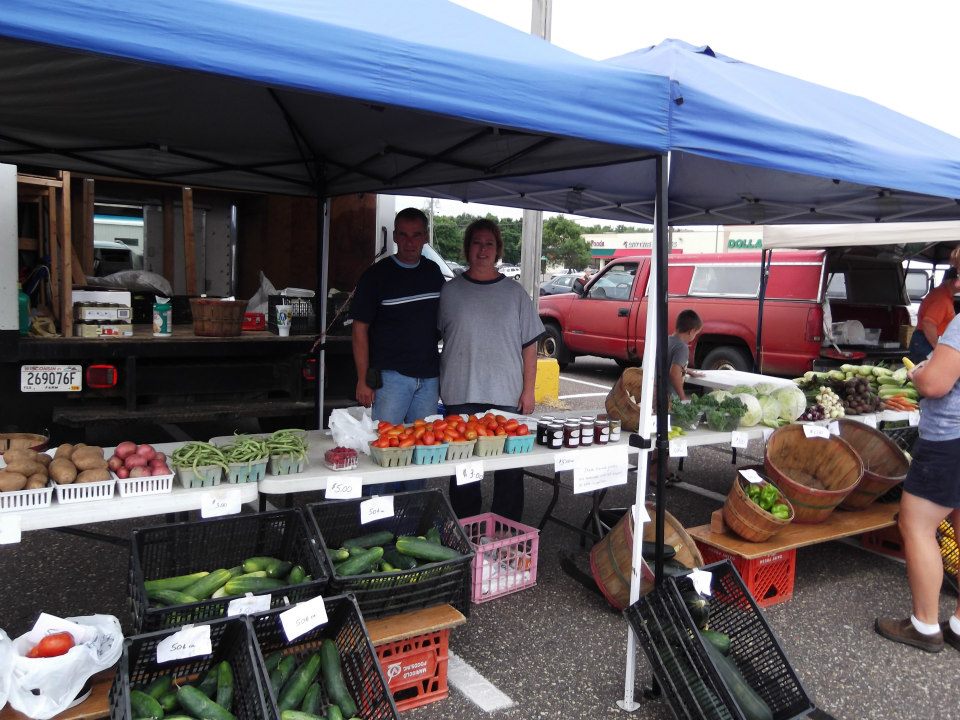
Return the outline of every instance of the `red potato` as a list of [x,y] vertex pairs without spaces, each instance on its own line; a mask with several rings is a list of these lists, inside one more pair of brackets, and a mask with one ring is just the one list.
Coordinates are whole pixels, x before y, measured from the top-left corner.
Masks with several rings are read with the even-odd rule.
[[150,462],[153,463],[166,463],[166,455],[161,452],[156,452],[153,458]]
[[115,473],[119,479],[127,479],[129,476],[129,469],[122,466],[116,470]]
[[131,441],[125,441],[118,444],[115,450],[115,455],[120,458],[123,459],[137,452],[137,444]]
[[137,455],[144,458],[148,461],[155,457],[156,452],[152,446],[148,444],[143,444],[138,446],[136,450]]
[[147,477],[153,474],[146,467],[142,466],[138,466],[130,469],[128,478],[136,478]]
[[158,465],[150,465],[150,475],[156,476],[157,475],[168,475],[172,472],[167,465],[163,464]]
[[146,467],[149,461],[144,457],[138,454],[134,454],[124,458],[124,465],[128,470],[137,467]]
[[124,459],[115,454],[108,459],[108,467],[111,471],[116,472],[120,468],[124,466]]

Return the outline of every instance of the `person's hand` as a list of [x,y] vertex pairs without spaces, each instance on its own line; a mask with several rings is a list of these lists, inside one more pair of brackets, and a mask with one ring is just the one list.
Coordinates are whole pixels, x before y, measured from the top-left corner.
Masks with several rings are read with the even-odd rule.
[[528,415],[533,412],[535,405],[535,393],[533,388],[528,389],[524,389],[521,395],[518,405],[518,412],[523,415]]
[[687,369],[687,375],[692,378],[699,378],[704,376],[704,373],[701,371]]
[[356,399],[363,407],[371,407],[375,398],[375,391],[371,388],[362,379],[358,381],[356,388]]
[[908,380],[912,381],[916,373],[926,366],[928,360],[924,360],[915,364],[912,368],[908,370],[907,375]]

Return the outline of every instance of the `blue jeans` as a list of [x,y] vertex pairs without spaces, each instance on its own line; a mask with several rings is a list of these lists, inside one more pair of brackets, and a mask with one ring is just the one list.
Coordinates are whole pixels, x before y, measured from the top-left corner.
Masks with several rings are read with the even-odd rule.
[[[381,370],[382,387],[376,390],[372,411],[372,418],[377,421],[383,420],[394,424],[411,423],[415,420],[437,413],[439,397],[439,377],[415,378],[390,370]],[[422,490],[427,486],[424,479],[407,481],[403,483],[373,484],[364,487],[364,494],[368,496],[390,494],[403,491]]]
[[[494,472],[494,491],[490,512],[521,523],[524,503],[523,469],[514,469],[498,470]],[[481,482],[477,482],[464,485],[457,485],[455,476],[449,479],[449,493],[451,506],[458,518],[462,518],[480,515],[482,508]],[[491,409],[513,412],[517,412],[519,408],[474,403],[459,405],[447,405],[446,410],[447,414],[476,414]]]

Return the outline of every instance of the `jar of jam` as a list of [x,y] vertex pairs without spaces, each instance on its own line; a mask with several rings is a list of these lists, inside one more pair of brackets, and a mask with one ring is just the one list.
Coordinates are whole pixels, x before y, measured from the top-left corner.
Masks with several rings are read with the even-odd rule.
[[595,424],[595,419],[584,420],[582,417],[580,421],[581,435],[581,446],[591,446],[594,440]]
[[594,428],[594,439],[597,445],[604,445],[608,443],[610,439],[610,421],[598,418],[596,421]]
[[553,449],[558,449],[564,446],[564,425],[559,422],[553,422],[548,426],[547,433],[547,445]]
[[580,422],[577,420],[567,420],[563,426],[563,446],[569,448],[575,448],[580,446],[581,440],[581,433]]
[[620,441],[621,433],[621,420],[616,418],[609,418],[609,440],[611,443]]
[[537,420],[536,443],[539,445],[549,446],[549,427],[554,421],[554,416],[542,416]]

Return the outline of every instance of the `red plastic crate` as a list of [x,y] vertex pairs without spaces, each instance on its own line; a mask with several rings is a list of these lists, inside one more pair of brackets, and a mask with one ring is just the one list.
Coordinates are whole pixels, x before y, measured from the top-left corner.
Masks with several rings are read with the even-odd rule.
[[472,580],[472,602],[477,604],[536,585],[539,537],[539,529],[491,513],[487,513],[459,520],[476,553],[471,566]]
[[753,559],[746,559],[699,542],[696,542],[706,564],[721,561],[725,559],[730,560],[741,576],[746,587],[759,607],[767,607],[792,599],[795,579],[796,549],[779,552]]
[[404,711],[440,700],[448,696],[447,676],[449,629],[443,629],[396,641],[384,643],[374,647],[398,711]]
[[861,544],[865,548],[881,554],[905,560],[904,543],[897,524],[888,527],[862,534],[860,537]]

